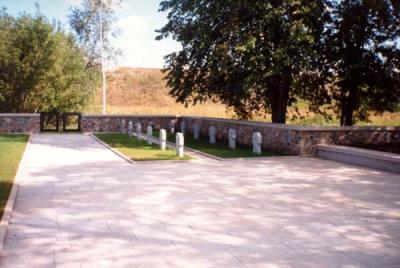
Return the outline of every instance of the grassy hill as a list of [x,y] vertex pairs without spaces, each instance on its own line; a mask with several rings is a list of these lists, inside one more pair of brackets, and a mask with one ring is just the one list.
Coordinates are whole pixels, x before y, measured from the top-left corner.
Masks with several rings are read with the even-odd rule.
[[[217,117],[232,118],[234,114],[227,110],[225,106],[221,104],[209,103],[193,106],[185,107],[181,104],[175,102],[175,99],[168,95],[169,90],[162,79],[164,75],[159,69],[139,68],[120,68],[107,74],[107,113],[114,114],[151,114],[188,115],[210,116]],[[298,106],[304,116],[303,118],[293,119],[289,120],[289,123],[302,124],[315,124],[320,125],[333,124],[338,125],[338,120],[327,121],[324,117],[307,112],[307,105],[303,103]],[[377,125],[400,125],[400,112],[395,113],[386,113],[382,115],[375,115],[371,114],[371,122],[361,122],[360,125],[370,124]],[[101,88],[99,88],[96,93],[94,100],[89,106],[86,112],[91,113],[101,113]],[[268,115],[264,118],[255,118],[258,120],[265,120],[270,121]]]
[[[120,68],[112,72],[107,72],[107,112],[113,114],[162,114],[185,115],[195,115],[225,117],[230,117],[233,115],[227,112],[225,106],[220,104],[209,103],[200,105],[192,106],[185,108],[183,104],[176,103],[175,99],[169,96],[167,87],[162,79],[164,75],[159,69],[139,68]],[[101,87],[96,93],[93,103],[89,107],[87,112],[94,113],[101,113]]]

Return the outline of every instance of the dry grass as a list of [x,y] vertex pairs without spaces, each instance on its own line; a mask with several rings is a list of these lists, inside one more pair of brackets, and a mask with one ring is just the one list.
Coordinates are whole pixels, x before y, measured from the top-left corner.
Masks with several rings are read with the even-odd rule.
[[[174,98],[168,95],[169,90],[165,85],[162,72],[158,69],[138,68],[121,68],[107,74],[108,85],[107,98],[107,113],[112,114],[143,114],[154,115],[158,114],[179,115],[190,115],[205,116],[225,118],[234,118],[234,113],[221,104],[215,103],[209,103],[193,106],[186,107],[182,104],[176,102]],[[335,119],[329,120],[320,115],[307,113],[307,106],[303,103],[299,105],[303,118],[289,119],[288,123],[296,124],[331,125],[337,125],[340,123]],[[385,113],[382,115],[371,115],[370,122],[360,122],[359,125],[383,125],[400,126],[400,112],[396,113]],[[93,101],[85,112],[90,113],[101,113],[101,89],[99,89]],[[270,121],[270,115],[266,115],[255,118],[253,120],[266,121]]]
[[[107,74],[108,87],[107,96],[107,113],[114,114],[147,114],[151,115],[158,114],[190,115],[209,116],[231,118],[234,114],[227,111],[226,107],[221,104],[209,103],[200,105],[192,106],[186,108],[183,104],[176,103],[175,99],[168,94],[169,89],[165,85],[165,81],[163,81],[163,73],[158,69],[136,68],[120,68],[113,72]],[[101,88],[96,93],[94,100],[88,108],[86,112],[91,113],[101,113]]]

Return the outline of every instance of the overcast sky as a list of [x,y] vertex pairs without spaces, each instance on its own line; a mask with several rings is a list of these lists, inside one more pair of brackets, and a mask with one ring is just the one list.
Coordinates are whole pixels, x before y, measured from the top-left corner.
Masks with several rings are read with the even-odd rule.
[[[120,34],[113,42],[114,46],[121,49],[123,54],[119,60],[118,66],[163,68],[164,63],[163,57],[173,51],[180,50],[180,45],[172,40],[155,41],[155,30],[161,28],[166,22],[166,14],[158,12],[158,7],[160,0],[122,0],[122,6],[116,10],[116,15],[117,19],[116,24],[120,30]],[[40,5],[41,13],[47,16],[50,20],[55,19],[61,21],[67,30],[68,28],[67,16],[71,6],[80,4],[80,0],[0,0],[0,7],[6,7],[9,14],[16,15],[24,11],[33,14],[35,13],[35,1]]]

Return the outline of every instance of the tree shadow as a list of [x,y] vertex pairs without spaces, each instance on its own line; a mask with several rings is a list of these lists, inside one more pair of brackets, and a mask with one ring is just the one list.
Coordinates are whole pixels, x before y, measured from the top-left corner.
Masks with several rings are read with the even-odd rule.
[[[158,267],[178,265],[188,260],[200,267],[230,267],[236,260],[255,266],[293,264],[308,267],[341,266],[357,264],[362,267],[371,264],[376,267],[399,263],[398,253],[400,248],[400,218],[398,214],[400,203],[399,175],[319,159],[300,157],[277,158],[250,161],[209,162],[132,165],[122,160],[85,161],[84,165],[60,163],[56,166],[36,167],[28,171],[27,175],[32,179],[23,181],[20,186],[10,234],[23,234],[19,239],[9,240],[11,244],[7,251],[40,255],[54,254],[56,261],[71,264],[87,263],[95,258],[128,266],[154,264],[160,260]],[[64,239],[65,245],[54,241],[53,236]]]
[[12,182],[5,181],[1,181],[0,179],[0,221],[2,217],[3,216],[5,207],[8,200],[9,195],[11,191],[13,184]]

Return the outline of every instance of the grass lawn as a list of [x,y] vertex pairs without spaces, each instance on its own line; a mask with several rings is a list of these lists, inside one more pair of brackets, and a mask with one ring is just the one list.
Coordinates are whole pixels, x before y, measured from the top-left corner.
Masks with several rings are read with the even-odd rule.
[[29,137],[28,135],[0,135],[0,219],[2,217],[7,200],[12,187],[13,181],[16,174],[17,168],[25,148],[27,142]]
[[135,137],[129,138],[128,134],[96,134],[96,137],[109,145],[113,148],[119,151],[130,158],[135,161],[163,160],[187,160],[192,159],[191,157],[186,155],[182,158],[179,158],[176,154],[175,150],[168,149],[161,151],[158,144],[154,144],[150,145],[144,140],[138,141]]
[[[208,137],[200,136],[201,137],[197,140],[194,139],[192,134],[189,133],[185,135],[185,147],[191,148],[208,154],[223,158],[232,158],[255,157],[277,156],[281,154],[278,154],[266,151],[262,151],[262,155],[255,154],[252,152],[252,148],[247,146],[237,144],[237,148],[235,150],[228,148],[228,141],[221,141],[217,140],[216,144],[209,144]],[[175,143],[175,134],[168,133],[167,137],[168,141]],[[159,135],[159,131],[153,131],[153,136],[158,137]]]

